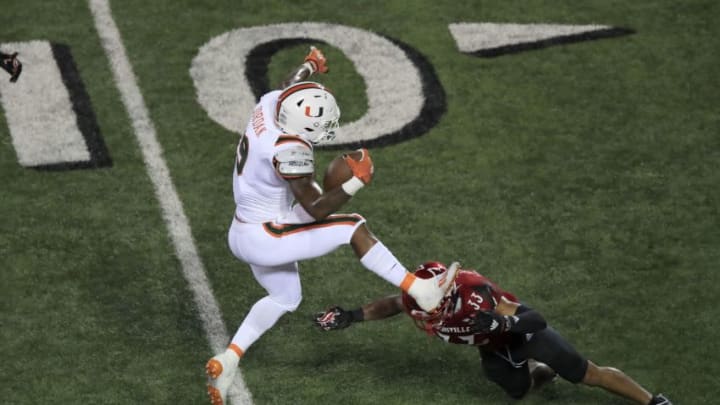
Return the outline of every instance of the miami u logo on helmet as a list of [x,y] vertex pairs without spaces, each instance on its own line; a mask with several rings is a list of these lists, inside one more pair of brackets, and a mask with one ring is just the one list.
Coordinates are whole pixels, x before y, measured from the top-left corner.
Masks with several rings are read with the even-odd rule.
[[330,141],[335,138],[336,132],[339,125],[340,110],[332,93],[319,83],[313,82],[301,82],[287,88],[279,95],[276,109],[278,126],[287,134],[299,135],[314,144]]
[[305,116],[312,117],[316,117],[314,118],[321,117],[323,114],[324,108],[322,107],[323,106],[319,107],[318,113],[315,115],[313,115],[311,109],[311,105],[310,107],[309,105],[305,107]]

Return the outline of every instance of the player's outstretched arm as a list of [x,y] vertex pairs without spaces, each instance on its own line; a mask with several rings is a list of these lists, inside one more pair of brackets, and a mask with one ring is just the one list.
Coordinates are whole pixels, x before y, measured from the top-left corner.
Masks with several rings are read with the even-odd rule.
[[369,320],[367,321],[385,319],[396,315],[399,313],[403,312],[402,295],[392,295],[369,303],[363,306],[362,309],[364,316],[364,320]]
[[325,331],[343,329],[348,327],[353,323],[364,321],[378,320],[388,318],[402,312],[402,301],[400,295],[394,295],[374,301],[354,310],[345,310],[338,306],[334,306],[323,312],[319,312],[314,315],[313,321],[316,326]]
[[297,67],[292,71],[288,75],[280,85],[279,89],[284,89],[296,83],[307,80],[312,74],[317,73],[323,74],[328,71],[327,62],[325,57],[321,50],[313,46],[312,46],[309,53],[306,56],[303,64]]

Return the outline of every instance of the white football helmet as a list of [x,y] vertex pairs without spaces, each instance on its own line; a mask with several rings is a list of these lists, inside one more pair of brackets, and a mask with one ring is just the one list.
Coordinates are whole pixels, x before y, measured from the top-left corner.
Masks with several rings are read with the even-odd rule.
[[335,138],[337,130],[339,126],[340,110],[333,95],[321,84],[313,82],[300,82],[285,89],[279,97],[277,104],[277,122],[279,127],[288,134],[299,135],[314,144],[327,142]]

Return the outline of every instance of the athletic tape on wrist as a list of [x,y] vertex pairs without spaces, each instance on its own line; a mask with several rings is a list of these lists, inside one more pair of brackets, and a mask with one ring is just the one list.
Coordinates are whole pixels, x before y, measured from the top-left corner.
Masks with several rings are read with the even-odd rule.
[[312,74],[316,73],[315,72],[314,64],[309,61],[303,63],[303,67],[304,65],[311,73]]
[[342,184],[342,188],[346,194],[352,196],[365,185],[358,177],[353,176],[353,177]]
[[364,321],[364,312],[362,308],[360,308],[353,310],[349,311],[353,322],[359,322]]

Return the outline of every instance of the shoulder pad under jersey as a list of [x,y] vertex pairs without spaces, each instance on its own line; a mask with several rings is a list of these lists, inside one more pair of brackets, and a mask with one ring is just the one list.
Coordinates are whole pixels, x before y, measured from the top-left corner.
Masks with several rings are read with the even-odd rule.
[[277,172],[282,176],[286,178],[299,177],[309,175],[314,172],[314,158],[313,151],[306,146],[298,144],[298,145],[283,149],[275,154],[274,158],[274,162]]

